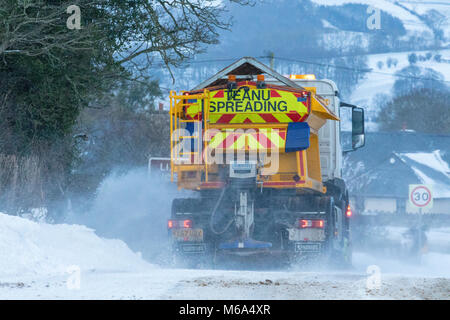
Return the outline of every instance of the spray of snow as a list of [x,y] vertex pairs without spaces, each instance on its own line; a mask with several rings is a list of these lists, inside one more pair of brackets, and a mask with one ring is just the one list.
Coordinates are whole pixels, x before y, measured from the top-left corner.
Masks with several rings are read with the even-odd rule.
[[85,213],[76,213],[71,216],[70,220],[87,226],[94,229],[99,236],[110,238],[118,238],[126,242],[129,247],[137,252],[141,252],[144,258],[156,263],[163,263],[167,257],[168,247],[167,220],[170,216],[172,199],[176,197],[183,197],[185,193],[178,191],[175,184],[160,176],[150,176],[145,168],[137,168],[122,174],[114,173],[108,176],[101,184],[97,192],[97,196],[90,211]]

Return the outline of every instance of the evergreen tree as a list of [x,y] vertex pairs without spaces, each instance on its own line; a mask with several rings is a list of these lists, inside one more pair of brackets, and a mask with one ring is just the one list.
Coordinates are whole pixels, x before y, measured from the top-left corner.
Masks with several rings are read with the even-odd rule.
[[448,103],[450,99],[450,90],[441,91],[426,89],[418,89],[394,98],[381,107],[378,117],[378,122],[381,130],[394,131],[405,129],[410,129],[420,132],[450,134],[450,107]]

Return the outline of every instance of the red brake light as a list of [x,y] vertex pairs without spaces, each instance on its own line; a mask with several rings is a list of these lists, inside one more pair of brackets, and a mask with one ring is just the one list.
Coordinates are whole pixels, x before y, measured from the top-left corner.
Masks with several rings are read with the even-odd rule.
[[299,221],[299,227],[302,228],[324,228],[324,220],[312,220],[302,219],[300,220]]
[[183,223],[183,227],[186,228],[192,228],[192,220],[184,220]]
[[192,220],[168,220],[168,229],[179,228],[192,228],[193,225]]
[[352,211],[350,205],[348,205],[346,212],[346,217],[349,218],[352,216]]

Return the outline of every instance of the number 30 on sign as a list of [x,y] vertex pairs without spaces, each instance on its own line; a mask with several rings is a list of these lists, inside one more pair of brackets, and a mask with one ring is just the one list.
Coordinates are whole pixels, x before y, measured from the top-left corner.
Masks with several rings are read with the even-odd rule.
[[409,185],[409,201],[412,206],[419,208],[431,208],[433,205],[433,201],[432,190],[430,186],[428,185]]

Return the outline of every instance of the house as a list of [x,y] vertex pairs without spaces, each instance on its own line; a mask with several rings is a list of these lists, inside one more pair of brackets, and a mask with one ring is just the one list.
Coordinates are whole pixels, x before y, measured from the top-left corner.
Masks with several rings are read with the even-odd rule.
[[442,214],[450,214],[450,135],[425,134],[409,131],[399,132],[366,132],[366,144],[364,148],[347,154],[344,159],[344,166],[343,173],[349,187],[351,202],[358,213],[364,215],[417,213],[418,209],[410,205],[408,198],[410,184],[426,184],[432,186],[433,196],[433,207],[429,209],[423,209],[423,213]]

